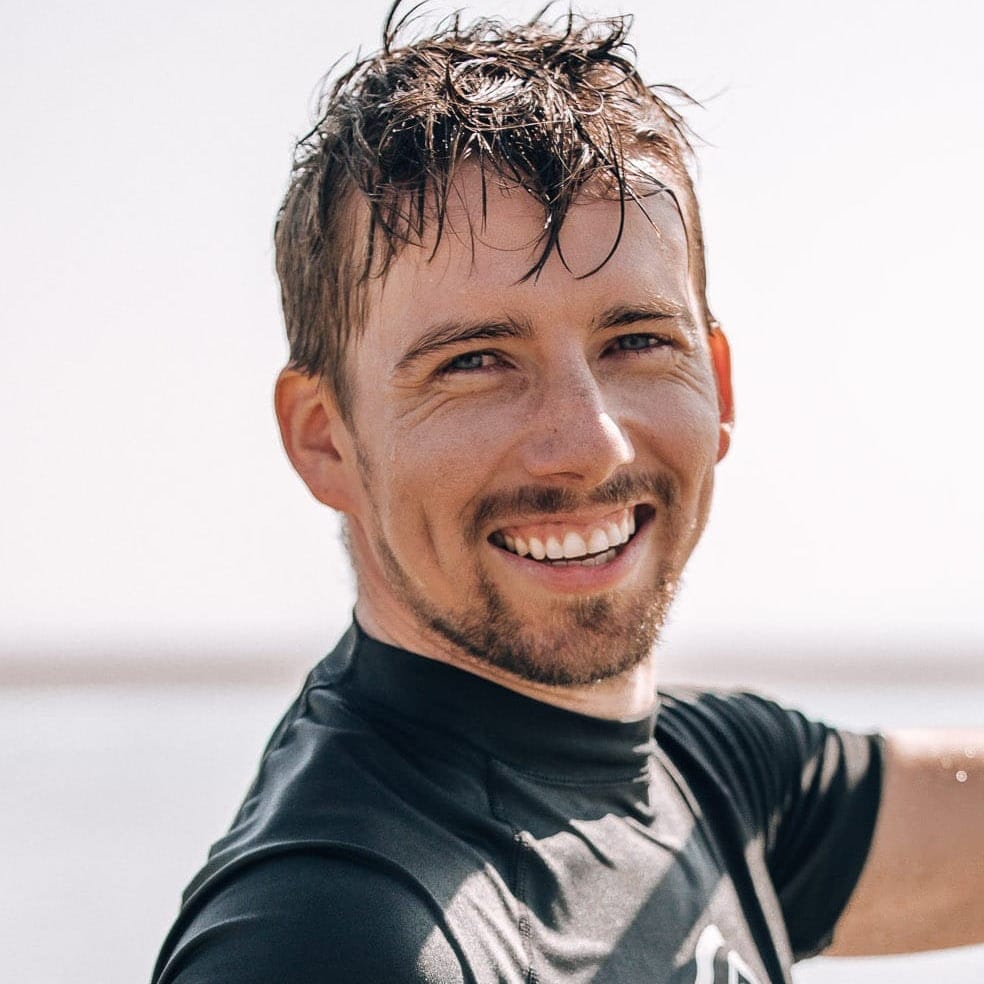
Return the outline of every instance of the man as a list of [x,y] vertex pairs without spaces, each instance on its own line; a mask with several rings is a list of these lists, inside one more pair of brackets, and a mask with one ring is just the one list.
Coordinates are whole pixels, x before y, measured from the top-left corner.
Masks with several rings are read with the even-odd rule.
[[733,416],[728,347],[705,302],[702,241],[682,119],[635,74],[621,20],[592,23],[569,18],[558,25],[449,24],[411,43],[388,25],[383,52],[359,62],[328,93],[319,125],[302,141],[275,237],[292,361],[277,383],[276,407],[288,456],[316,498],[343,513],[359,590],[353,628],[316,670],[275,733],[238,817],[192,884],[154,975],[162,982],[746,982],[788,981],[792,961],[831,946],[836,953],[890,952],[983,940],[981,782],[959,782],[938,764],[944,752],[976,750],[980,735],[864,737],[835,731],[747,694],[656,693],[656,638],[681,571],[706,522],[716,463],[727,453]]

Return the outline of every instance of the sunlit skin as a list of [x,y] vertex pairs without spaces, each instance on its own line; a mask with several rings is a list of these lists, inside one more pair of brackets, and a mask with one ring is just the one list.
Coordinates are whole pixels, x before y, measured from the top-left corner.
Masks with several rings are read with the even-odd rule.
[[[692,288],[685,230],[672,200],[660,194],[627,204],[621,244],[597,273],[578,279],[603,261],[618,231],[619,204],[594,193],[572,208],[560,237],[565,263],[553,253],[539,277],[521,282],[536,258],[542,209],[521,189],[489,184],[483,222],[478,171],[465,168],[443,240],[403,248],[386,276],[371,284],[367,323],[347,354],[354,401],[347,422],[321,387],[297,444],[318,448],[325,461],[308,463],[296,448],[291,457],[319,499],[345,512],[358,583],[357,618],[375,638],[468,669],[542,700],[605,717],[632,717],[649,711],[655,696],[654,641],[680,573],[706,521],[723,426],[707,327]],[[594,558],[557,567],[505,549],[504,535],[541,539],[575,532],[587,543],[595,532],[629,520],[638,527],[627,543]],[[303,400],[304,377],[288,373],[282,380],[277,407]]]

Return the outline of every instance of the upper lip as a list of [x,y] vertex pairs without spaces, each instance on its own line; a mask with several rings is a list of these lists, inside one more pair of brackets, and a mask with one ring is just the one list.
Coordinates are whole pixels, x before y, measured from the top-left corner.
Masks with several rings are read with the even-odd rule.
[[513,527],[552,525],[574,527],[587,527],[615,517],[627,509],[632,514],[642,502],[637,501],[615,506],[608,504],[587,510],[569,513],[530,514],[511,517],[507,520],[498,520],[495,526],[490,528],[488,536]]

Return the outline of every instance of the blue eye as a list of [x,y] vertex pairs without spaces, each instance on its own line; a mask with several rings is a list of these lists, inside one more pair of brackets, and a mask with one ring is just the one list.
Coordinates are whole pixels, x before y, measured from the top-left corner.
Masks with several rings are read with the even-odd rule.
[[666,340],[657,336],[646,333],[633,333],[618,337],[615,342],[618,349],[624,351],[641,351],[646,349],[659,347],[666,344]]
[[444,373],[465,372],[473,372],[488,368],[494,365],[497,358],[493,353],[480,351],[464,353],[450,360],[443,369]]

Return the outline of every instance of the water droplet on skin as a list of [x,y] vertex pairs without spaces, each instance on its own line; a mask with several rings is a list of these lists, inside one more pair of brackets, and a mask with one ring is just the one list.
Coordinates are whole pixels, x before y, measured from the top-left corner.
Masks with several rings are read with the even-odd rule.
[[956,780],[961,783],[965,783],[968,779],[968,773],[963,770],[958,770],[955,776]]
[[948,756],[945,756],[940,759],[940,764],[943,769],[948,771],[952,768],[953,764],[952,758]]
[[977,748],[973,747],[966,747],[964,750],[964,754],[966,758],[971,759],[975,758],[977,754]]

